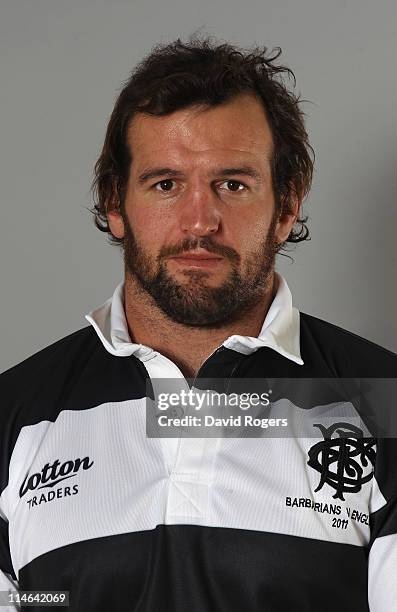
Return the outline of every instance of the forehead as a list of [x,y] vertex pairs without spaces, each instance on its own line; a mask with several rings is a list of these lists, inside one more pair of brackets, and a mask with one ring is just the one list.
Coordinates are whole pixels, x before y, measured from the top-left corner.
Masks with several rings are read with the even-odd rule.
[[165,154],[174,158],[174,162],[190,159],[214,159],[226,155],[230,158],[264,161],[271,159],[273,144],[272,135],[261,100],[251,94],[241,94],[228,102],[215,107],[191,106],[161,117],[138,113],[133,117],[128,130],[128,141],[134,164],[146,164],[160,158]]

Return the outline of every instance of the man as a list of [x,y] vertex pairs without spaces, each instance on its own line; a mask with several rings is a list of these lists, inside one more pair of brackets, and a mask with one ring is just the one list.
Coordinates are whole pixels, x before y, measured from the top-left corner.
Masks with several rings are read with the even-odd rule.
[[[221,380],[230,392],[236,379],[335,380],[396,377],[396,355],[344,330],[294,309],[286,281],[274,271],[275,256],[287,242],[300,242],[309,236],[300,207],[310,187],[313,165],[299,102],[280,77],[289,70],[258,49],[248,53],[227,44],[217,45],[209,40],[179,41],[155,48],[134,72],[116,102],[96,170],[95,224],[124,249],[125,277],[109,300],[86,316],[90,325],[55,343],[2,374],[0,505],[2,591],[68,591],[70,610],[193,611],[338,610],[382,612],[397,610],[397,452],[393,437],[375,438],[334,411],[342,404],[332,392],[325,405],[329,428],[319,422],[323,402],[301,405],[297,394],[288,397],[291,415],[316,414],[309,436],[206,436],[150,437],[146,435],[146,382],[173,378],[189,391],[185,378],[193,378],[195,388],[205,379]],[[179,406],[171,414],[184,415]]]

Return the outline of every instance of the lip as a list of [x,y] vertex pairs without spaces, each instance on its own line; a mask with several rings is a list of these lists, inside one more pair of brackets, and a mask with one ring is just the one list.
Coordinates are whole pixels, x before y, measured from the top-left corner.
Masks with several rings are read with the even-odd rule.
[[175,261],[179,264],[184,266],[195,267],[214,267],[224,259],[219,256],[213,255],[209,253],[197,254],[187,254],[189,253],[171,257],[168,259]]

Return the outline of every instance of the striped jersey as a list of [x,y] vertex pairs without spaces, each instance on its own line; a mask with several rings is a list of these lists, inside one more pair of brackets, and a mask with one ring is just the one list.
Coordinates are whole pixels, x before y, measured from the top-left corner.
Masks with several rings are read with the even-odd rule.
[[[397,379],[397,355],[345,330],[294,308],[286,281],[279,275],[279,287],[257,338],[232,335],[204,361],[194,381],[199,388],[201,380],[221,380],[230,390],[236,380],[294,381],[294,390],[287,398],[289,415],[315,415],[311,435],[255,436],[147,437],[148,383],[161,379],[186,380],[177,365],[151,347],[134,343],[129,336],[123,301],[124,284],[120,283],[111,298],[86,316],[89,325],[46,347],[0,375],[0,591],[68,591],[70,611],[193,612],[297,612],[347,610],[351,612],[397,612],[397,439],[352,426],[341,410],[340,397],[331,390],[325,400],[307,392],[306,380]],[[19,609],[10,598],[8,612]],[[26,610],[42,608],[39,602]],[[360,416],[360,404],[353,407]]]

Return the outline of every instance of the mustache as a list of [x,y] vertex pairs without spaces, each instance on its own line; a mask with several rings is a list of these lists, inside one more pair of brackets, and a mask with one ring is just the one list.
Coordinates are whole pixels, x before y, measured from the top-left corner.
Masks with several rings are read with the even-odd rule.
[[163,248],[158,255],[158,260],[166,257],[175,256],[202,248],[209,252],[229,259],[236,264],[240,262],[240,256],[233,248],[223,245],[215,243],[210,237],[204,237],[199,239],[186,239],[177,245],[171,245]]

